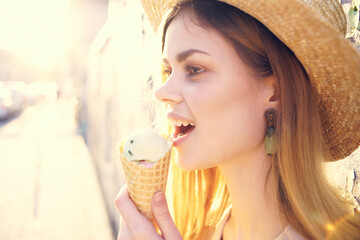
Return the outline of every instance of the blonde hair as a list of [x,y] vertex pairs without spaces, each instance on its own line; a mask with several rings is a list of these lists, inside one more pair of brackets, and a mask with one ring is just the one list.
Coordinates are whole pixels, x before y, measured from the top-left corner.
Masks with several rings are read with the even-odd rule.
[[[259,80],[263,77],[274,75],[277,80],[276,96],[279,100],[278,119],[276,124],[278,144],[278,151],[271,159],[271,168],[268,175],[273,174],[277,180],[278,186],[278,198],[280,205],[280,211],[287,219],[290,225],[305,237],[309,239],[355,239],[360,237],[360,216],[349,211],[351,207],[327,181],[322,169],[323,151],[323,143],[319,105],[321,99],[314,90],[304,68],[290,49],[288,48],[262,24],[252,17],[238,9],[227,4],[216,1],[207,1],[185,0],[178,3],[169,13],[163,25],[163,47],[167,29],[173,19],[181,13],[191,11],[186,16],[195,23],[205,28],[212,28],[216,30],[228,40],[233,46],[244,63]],[[225,210],[231,203],[223,177],[217,168],[193,171],[184,171],[178,168],[172,160],[170,171],[168,194],[174,220],[184,239],[207,239],[207,235],[216,225]]]

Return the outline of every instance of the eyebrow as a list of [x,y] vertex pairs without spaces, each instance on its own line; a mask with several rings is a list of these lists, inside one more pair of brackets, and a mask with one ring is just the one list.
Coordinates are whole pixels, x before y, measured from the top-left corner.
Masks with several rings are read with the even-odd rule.
[[[194,49],[190,49],[188,50],[187,50],[183,52],[178,54],[176,58],[179,63],[183,62],[185,60],[192,55],[196,53],[202,54],[209,55],[208,53],[200,50]],[[165,57],[163,60],[164,63],[168,63],[168,61]]]

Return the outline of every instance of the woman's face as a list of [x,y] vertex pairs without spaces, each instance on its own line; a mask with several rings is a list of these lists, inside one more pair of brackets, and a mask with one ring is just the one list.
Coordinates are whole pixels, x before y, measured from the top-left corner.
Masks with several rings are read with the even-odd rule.
[[157,90],[156,97],[168,106],[169,113],[168,118],[175,125],[184,125],[175,128],[173,144],[176,150],[178,166],[186,170],[202,169],[235,161],[243,161],[260,151],[265,153],[264,148],[265,127],[264,112],[269,106],[269,101],[274,91],[273,85],[265,79],[256,79],[248,72],[232,46],[217,32],[209,28],[205,29],[193,23],[187,16],[180,15],[173,20],[167,29],[163,54],[163,69],[168,78],[162,87]]

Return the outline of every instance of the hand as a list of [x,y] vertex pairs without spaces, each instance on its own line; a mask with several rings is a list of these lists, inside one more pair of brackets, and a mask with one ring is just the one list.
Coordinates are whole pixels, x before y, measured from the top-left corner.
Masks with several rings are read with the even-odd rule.
[[148,239],[155,240],[181,240],[182,238],[172,219],[168,209],[165,194],[161,191],[155,193],[152,199],[152,210],[155,220],[161,231],[162,236],[157,233],[153,224],[144,216],[139,212],[134,203],[130,198],[128,192],[126,184],[121,189],[115,200],[115,204],[121,216],[120,219],[120,228],[117,240],[144,240]]

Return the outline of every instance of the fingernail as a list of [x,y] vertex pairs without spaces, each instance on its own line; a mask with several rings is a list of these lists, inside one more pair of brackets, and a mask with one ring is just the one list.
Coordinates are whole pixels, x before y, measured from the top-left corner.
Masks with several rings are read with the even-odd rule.
[[165,195],[163,191],[158,191],[156,194],[155,198],[155,202],[157,205],[161,205],[165,203],[166,200]]

